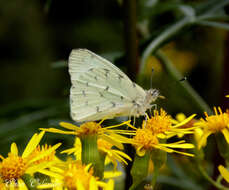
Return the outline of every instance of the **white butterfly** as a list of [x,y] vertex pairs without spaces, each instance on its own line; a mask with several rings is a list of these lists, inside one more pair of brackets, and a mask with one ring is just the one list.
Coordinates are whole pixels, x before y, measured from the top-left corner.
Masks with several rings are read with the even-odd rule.
[[70,98],[71,116],[74,121],[92,121],[107,118],[113,118],[117,116],[133,116],[138,117],[146,114],[146,110],[151,108],[152,104],[159,96],[159,91],[156,89],[145,90],[135,83],[130,80],[120,69],[107,60],[86,49],[73,49],[69,57],[69,74],[70,72],[72,86],[70,92]]

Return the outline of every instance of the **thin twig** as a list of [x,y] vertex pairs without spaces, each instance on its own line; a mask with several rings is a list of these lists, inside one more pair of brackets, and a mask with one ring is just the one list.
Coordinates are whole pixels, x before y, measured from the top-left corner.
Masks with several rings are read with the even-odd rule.
[[127,71],[129,76],[132,80],[135,80],[138,72],[138,68],[139,66],[138,61],[139,63],[138,54],[138,43],[136,26],[136,22],[137,18],[136,13],[136,0],[125,0],[123,1],[124,15],[124,22],[125,36],[124,34],[125,39],[126,55]]

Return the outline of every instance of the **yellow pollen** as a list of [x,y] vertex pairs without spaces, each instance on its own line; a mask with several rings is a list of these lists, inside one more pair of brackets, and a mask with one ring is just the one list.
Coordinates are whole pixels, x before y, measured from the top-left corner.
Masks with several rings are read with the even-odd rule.
[[1,176],[3,180],[14,180],[19,178],[25,173],[27,166],[23,158],[18,156],[11,153],[9,153],[7,158],[3,159],[3,160],[0,164],[0,176]]
[[111,149],[113,145],[105,140],[104,140],[100,138],[100,139],[97,140],[98,149],[99,148],[103,148],[109,150]]
[[80,135],[91,135],[98,134],[100,129],[101,129],[101,125],[95,122],[87,122],[83,124],[80,126],[80,132],[78,132],[82,134]]
[[142,128],[144,128],[144,127],[149,129],[153,132],[152,133],[156,135],[156,134],[163,133],[170,130],[171,124],[171,117],[162,109],[160,109],[160,115],[159,113],[156,109],[154,112],[154,116],[149,119],[148,118],[146,125],[144,122]]
[[71,190],[76,190],[76,181],[79,180],[85,189],[89,189],[89,186],[91,177],[93,177],[93,171],[91,168],[88,172],[86,171],[85,170],[85,166],[78,164],[70,164],[68,169],[64,174],[64,182],[66,187]]
[[[46,144],[40,147],[40,145],[36,147],[36,148],[31,154],[29,157],[29,159],[31,159],[46,151],[50,148],[51,148],[51,145],[48,145]],[[39,164],[43,162],[49,161],[53,161],[54,160],[56,151],[53,151],[53,152],[39,160],[35,161],[34,164]]]
[[227,127],[229,124],[229,114],[228,112],[224,113],[222,112],[221,108],[218,108],[218,111],[214,106],[215,115],[208,116],[208,115],[205,111],[205,115],[206,117],[204,121],[202,118],[202,122],[207,126],[207,129],[215,133],[216,132],[220,131]]
[[144,149],[151,149],[152,147],[152,145],[157,145],[159,143],[157,137],[154,135],[153,134],[151,130],[146,128],[142,129],[137,129],[136,134],[133,139],[134,140],[134,144],[136,144],[136,147],[143,146]]

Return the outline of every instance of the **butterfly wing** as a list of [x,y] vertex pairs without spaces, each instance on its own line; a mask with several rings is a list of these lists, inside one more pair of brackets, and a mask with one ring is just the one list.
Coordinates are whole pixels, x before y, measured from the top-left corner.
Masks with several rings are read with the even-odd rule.
[[71,52],[69,59],[69,70],[71,77],[72,86],[71,88],[70,97],[71,115],[74,120],[79,121],[99,120],[105,117],[108,118],[112,118],[116,116],[132,115],[133,101],[139,98],[145,98],[145,91],[139,86],[131,81],[121,70],[111,63],[105,59],[85,49],[76,49]]

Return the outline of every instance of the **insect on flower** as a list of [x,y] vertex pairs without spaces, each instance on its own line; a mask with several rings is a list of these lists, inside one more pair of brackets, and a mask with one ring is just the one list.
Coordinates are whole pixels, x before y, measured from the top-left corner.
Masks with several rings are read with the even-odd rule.
[[72,86],[70,92],[70,99],[71,115],[74,121],[89,121],[98,120],[104,118],[113,118],[117,116],[133,116],[138,117],[146,114],[146,111],[154,105],[150,104],[160,97],[158,89],[152,89],[146,90],[130,80],[120,69],[107,60],[86,49],[76,49],[71,52],[69,59],[69,74],[70,72]]

